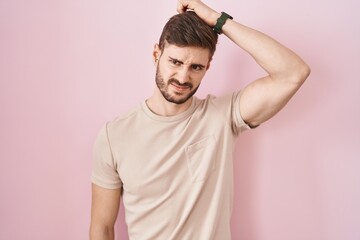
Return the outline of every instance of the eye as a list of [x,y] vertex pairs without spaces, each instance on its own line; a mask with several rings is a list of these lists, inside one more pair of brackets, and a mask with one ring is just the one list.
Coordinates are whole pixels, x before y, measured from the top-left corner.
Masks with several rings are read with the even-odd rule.
[[181,63],[181,62],[175,59],[170,59],[169,61],[174,65],[180,65]]
[[198,71],[202,71],[204,68],[204,66],[195,64],[191,66],[193,70]]

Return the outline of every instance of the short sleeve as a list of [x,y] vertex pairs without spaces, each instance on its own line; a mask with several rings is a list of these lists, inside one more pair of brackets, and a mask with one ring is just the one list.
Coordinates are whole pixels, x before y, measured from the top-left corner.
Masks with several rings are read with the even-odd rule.
[[93,149],[93,164],[92,175],[91,179],[93,183],[101,187],[112,189],[117,189],[122,187],[122,183],[119,175],[117,169],[116,163],[114,159],[112,154],[111,147],[108,136],[107,124],[102,127],[95,141]]
[[250,125],[246,124],[241,115],[240,109],[240,105],[241,91],[239,91],[233,93],[231,99],[231,125],[233,133],[237,136],[242,132],[246,130],[250,129]]

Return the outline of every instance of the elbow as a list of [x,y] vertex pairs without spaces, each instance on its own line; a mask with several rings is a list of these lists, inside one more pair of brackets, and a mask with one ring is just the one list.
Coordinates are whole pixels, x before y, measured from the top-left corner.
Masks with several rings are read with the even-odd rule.
[[302,72],[302,81],[305,82],[305,81],[309,76],[311,72],[311,70],[310,66],[305,63],[304,64]]
[[303,63],[299,65],[294,72],[292,79],[291,77],[292,81],[293,82],[300,86],[304,83],[310,74],[311,72],[311,68],[305,63]]

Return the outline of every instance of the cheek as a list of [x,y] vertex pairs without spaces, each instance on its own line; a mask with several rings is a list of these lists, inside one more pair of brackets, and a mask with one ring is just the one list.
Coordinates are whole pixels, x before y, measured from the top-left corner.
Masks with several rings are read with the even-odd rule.
[[206,73],[204,73],[200,74],[194,75],[192,79],[194,84],[199,85],[200,85],[201,82],[205,74]]
[[163,64],[159,63],[159,70],[161,74],[164,79],[165,80],[169,79],[169,75],[170,76],[174,73],[171,73],[171,69],[170,69],[166,66]]

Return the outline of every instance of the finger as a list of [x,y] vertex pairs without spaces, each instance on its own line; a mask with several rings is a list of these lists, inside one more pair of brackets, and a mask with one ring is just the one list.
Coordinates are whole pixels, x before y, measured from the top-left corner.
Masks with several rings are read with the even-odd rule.
[[186,11],[187,10],[187,6],[182,3],[182,1],[178,1],[177,7],[177,11],[178,13],[182,13]]

